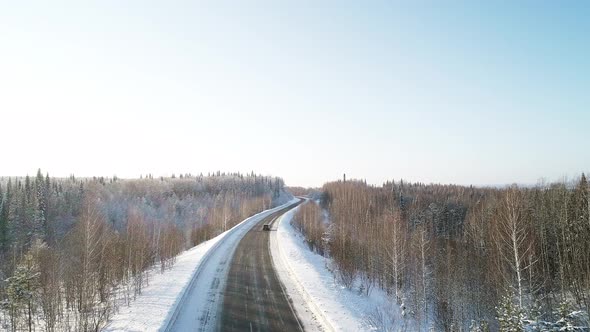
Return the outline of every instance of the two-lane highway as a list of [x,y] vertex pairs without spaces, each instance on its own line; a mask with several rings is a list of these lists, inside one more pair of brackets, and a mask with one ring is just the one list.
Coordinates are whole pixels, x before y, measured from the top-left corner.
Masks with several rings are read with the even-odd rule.
[[232,259],[224,291],[223,303],[217,326],[217,331],[304,331],[294,311],[273,267],[271,255],[269,249],[269,231],[263,231],[263,225],[273,223],[276,219],[296,205],[295,204],[273,214],[264,219],[249,231],[241,240],[237,247]]
[[259,218],[255,217],[231,229],[226,236],[211,249],[195,272],[189,287],[176,308],[171,312],[163,331],[299,331],[303,330],[299,320],[293,309],[274,268],[270,251],[270,231],[263,231],[263,225],[272,223],[285,213],[298,205],[301,201],[266,212],[264,217]]

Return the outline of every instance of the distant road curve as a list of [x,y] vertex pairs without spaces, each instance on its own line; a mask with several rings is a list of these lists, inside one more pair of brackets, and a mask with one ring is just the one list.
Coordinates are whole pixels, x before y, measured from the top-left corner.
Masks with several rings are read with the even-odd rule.
[[273,266],[269,248],[270,231],[263,231],[263,224],[273,224],[280,216],[300,203],[299,202],[268,216],[252,228],[242,239],[238,245],[230,264],[230,268],[225,287],[222,309],[216,331],[303,331],[303,327],[293,309]]
[[270,231],[263,231],[263,224],[271,224],[288,211],[300,204],[301,200],[270,213],[258,221],[252,220],[252,223],[232,230],[210,254],[199,269],[193,284],[183,300],[181,306],[175,310],[171,320],[161,330],[169,331],[303,331],[302,325],[294,311],[273,267],[269,244]]

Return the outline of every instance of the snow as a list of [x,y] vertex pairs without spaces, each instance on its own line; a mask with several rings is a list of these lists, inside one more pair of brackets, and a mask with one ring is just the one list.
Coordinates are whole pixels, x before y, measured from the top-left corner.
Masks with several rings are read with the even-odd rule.
[[220,292],[219,285],[223,285],[226,273],[229,266],[228,262],[232,255],[239,241],[248,230],[266,216],[297,201],[293,199],[287,203],[272,209],[264,211],[246,219],[236,226],[212,239],[190,249],[179,255],[173,267],[162,274],[156,273],[150,275],[149,285],[144,288],[141,295],[127,307],[122,307],[111,319],[103,331],[145,331],[186,330],[201,326],[201,330],[207,330],[215,320],[216,310],[220,302]]
[[[281,281],[285,286],[293,302],[294,308],[306,330],[343,331],[365,331],[398,327],[403,325],[398,309],[392,306],[386,294],[379,289],[374,289],[369,296],[363,295],[357,291],[348,289],[340,284],[328,268],[330,260],[309,250],[302,235],[291,225],[290,221],[298,209],[296,208],[283,215],[278,221],[277,231],[271,233],[271,251],[274,263]],[[389,322],[379,322],[381,316],[394,318]]]
[[196,271],[206,253],[227,234],[223,233],[216,237],[186,251],[178,256],[175,264],[171,269],[161,274],[152,275],[149,281],[149,285],[143,289],[142,294],[133,302],[129,306],[120,308],[119,312],[112,317],[110,322],[104,329],[104,331],[140,331],[157,330],[157,327],[162,326],[171,308],[175,306],[178,298],[185,290],[190,281],[192,276]]

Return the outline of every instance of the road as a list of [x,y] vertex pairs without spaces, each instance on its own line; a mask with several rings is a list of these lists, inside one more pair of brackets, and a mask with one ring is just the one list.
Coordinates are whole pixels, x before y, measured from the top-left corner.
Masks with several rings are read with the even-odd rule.
[[178,305],[169,314],[161,330],[168,332],[203,331],[302,331],[297,317],[291,308],[290,303],[274,269],[269,249],[270,231],[261,231],[264,224],[272,223],[279,217],[300,203],[295,201],[293,203],[261,213],[260,217],[254,216],[228,231],[224,238],[217,242],[205,256],[194,274],[186,291],[178,300]]
[[271,255],[269,249],[269,231],[262,230],[264,224],[272,224],[283,214],[297,205],[298,203],[274,213],[262,220],[246,233],[239,243],[231,260],[223,295],[223,301],[220,314],[217,322],[217,331],[304,331],[294,311],[273,267]]

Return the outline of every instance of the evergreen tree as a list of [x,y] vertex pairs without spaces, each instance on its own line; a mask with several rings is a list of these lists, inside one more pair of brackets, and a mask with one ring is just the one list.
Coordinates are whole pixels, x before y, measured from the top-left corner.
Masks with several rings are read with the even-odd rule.
[[27,318],[28,331],[32,331],[33,325],[33,321],[36,303],[36,298],[38,297],[39,279],[40,274],[38,266],[32,253],[28,251],[18,265],[12,277],[6,279],[7,287],[6,285],[7,300],[5,306],[8,307],[12,320],[13,327],[16,326],[21,312],[24,312]]
[[32,189],[30,177],[27,175],[25,178],[25,189],[24,187],[25,193],[25,197],[24,195],[25,201],[25,205],[28,205],[33,199],[33,191]]
[[12,183],[10,178],[9,178],[6,189],[6,191],[3,198],[2,207],[0,211],[0,250],[5,250],[8,246],[11,238],[10,235],[10,217],[11,213],[12,193]]
[[39,231],[37,235],[44,239],[46,238],[47,230],[47,224],[46,220],[47,212],[46,191],[45,182],[42,174],[40,168],[38,170],[35,182],[36,192],[36,202],[37,204],[35,216],[35,226]]
[[46,243],[53,244],[54,238],[54,234],[50,218],[50,202],[51,196],[53,191],[49,175],[50,174],[46,173],[44,186],[45,186],[44,198],[45,208],[45,229]]
[[497,317],[500,324],[500,332],[520,332],[524,331],[523,321],[525,317],[522,309],[518,305],[513,303],[512,296],[508,295],[502,298],[500,305],[497,309]]
[[8,244],[8,221],[9,207],[10,187],[7,188],[6,194],[3,194],[0,186],[0,252],[4,251]]

